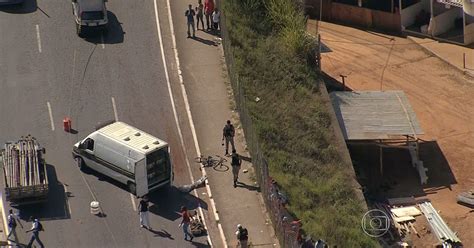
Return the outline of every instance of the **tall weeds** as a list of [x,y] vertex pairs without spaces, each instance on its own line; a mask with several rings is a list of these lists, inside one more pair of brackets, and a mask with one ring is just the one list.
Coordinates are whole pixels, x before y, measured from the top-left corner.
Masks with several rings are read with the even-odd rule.
[[[305,33],[306,20],[303,14],[293,0],[222,0],[225,17],[233,58],[232,71],[244,89],[247,100],[248,111],[258,135],[259,142],[269,163],[271,175],[277,180],[289,198],[289,210],[298,218],[302,220],[304,231],[314,238],[321,238],[338,247],[376,247],[377,243],[361,231],[360,222],[363,212],[362,204],[357,198],[350,182],[351,170],[342,163],[336,146],[330,118],[325,100],[321,97],[317,83],[317,76],[312,68],[308,66],[307,59],[314,43]],[[255,103],[256,96],[261,100]]]

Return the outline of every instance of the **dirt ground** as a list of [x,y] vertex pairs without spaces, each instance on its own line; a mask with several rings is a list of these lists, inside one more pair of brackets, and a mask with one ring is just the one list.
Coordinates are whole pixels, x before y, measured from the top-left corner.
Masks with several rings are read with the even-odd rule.
[[[395,179],[399,179],[389,193],[390,196],[411,196],[430,199],[450,228],[457,233],[465,247],[474,247],[474,210],[456,203],[456,197],[461,192],[474,189],[474,168],[472,163],[474,156],[474,124],[473,120],[474,106],[474,79],[464,75],[457,70],[423,49],[417,44],[408,39],[323,22],[320,27],[322,42],[333,51],[322,54],[322,69],[335,79],[342,81],[340,75],[346,76],[345,85],[352,90],[403,90],[409,99],[425,134],[418,137],[425,141],[420,156],[429,170],[427,174],[429,178],[428,185],[420,186],[417,177],[417,172],[409,166],[399,165],[408,163],[409,159],[394,160],[389,166],[397,172]],[[420,233],[420,238],[414,235],[410,237],[415,247],[431,247],[438,241],[430,231],[430,227],[423,218],[417,218],[416,227]],[[314,22],[310,21],[307,30],[314,34],[315,28]],[[403,183],[403,178],[410,179],[411,183]],[[384,152],[384,156],[392,151]]]

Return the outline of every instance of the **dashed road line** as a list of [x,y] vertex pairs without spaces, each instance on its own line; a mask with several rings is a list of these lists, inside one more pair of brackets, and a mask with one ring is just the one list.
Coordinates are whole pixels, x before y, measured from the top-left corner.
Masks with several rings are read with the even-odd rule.
[[[114,115],[115,121],[118,121],[118,114],[116,106],[115,99],[114,97],[111,97],[112,104]],[[129,192],[131,200],[133,209],[136,213],[137,209],[137,208],[134,195],[130,193]]]
[[64,183],[63,185],[65,193],[66,202],[68,207],[69,212],[69,216],[73,215],[72,214],[71,208],[69,203],[68,196],[69,198],[68,194],[68,190],[66,185]]
[[104,35],[102,33],[101,35],[101,45],[102,49],[105,49]]
[[47,105],[47,106],[49,114],[51,126],[52,131],[56,130],[55,129],[53,118],[51,106],[50,102],[48,100]]
[[114,97],[111,97],[112,105],[113,108],[115,121],[118,121],[118,114],[116,106],[115,99]]
[[134,195],[130,193],[130,195],[132,203],[133,210],[136,212],[137,210],[137,208],[135,200]]
[[40,31],[39,26],[40,25],[36,24],[36,30],[37,40],[39,53],[42,53],[42,49],[41,42]]

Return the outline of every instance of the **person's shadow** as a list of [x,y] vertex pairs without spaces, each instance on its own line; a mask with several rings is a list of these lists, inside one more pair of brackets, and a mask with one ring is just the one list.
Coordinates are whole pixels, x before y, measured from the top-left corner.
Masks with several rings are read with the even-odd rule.
[[251,191],[255,191],[260,192],[260,187],[258,186],[254,186],[246,184],[242,182],[237,181],[239,182],[237,182],[237,187],[240,187],[245,188]]
[[158,237],[167,238],[171,240],[175,240],[174,239],[170,233],[169,233],[165,230],[161,229],[160,231],[156,230],[152,230],[154,229],[150,230],[148,230],[156,235],[153,236]]
[[192,38],[192,39],[207,45],[212,46],[217,46],[216,42],[214,41],[209,40],[201,38],[202,37],[195,36],[193,37],[189,37]]

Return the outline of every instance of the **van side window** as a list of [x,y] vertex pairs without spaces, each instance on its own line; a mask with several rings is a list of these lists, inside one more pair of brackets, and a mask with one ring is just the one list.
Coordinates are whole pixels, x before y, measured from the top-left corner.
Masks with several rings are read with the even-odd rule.
[[87,140],[86,138],[85,144],[85,148],[88,150],[93,151],[94,149],[94,140],[89,138]]

